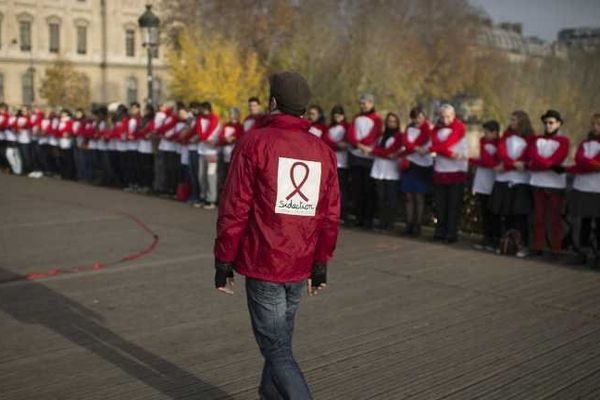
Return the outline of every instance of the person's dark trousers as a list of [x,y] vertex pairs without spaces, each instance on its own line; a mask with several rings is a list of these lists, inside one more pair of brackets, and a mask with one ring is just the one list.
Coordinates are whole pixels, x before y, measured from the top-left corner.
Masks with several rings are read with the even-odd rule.
[[22,164],[22,173],[25,175],[32,171],[33,171],[33,162],[32,143],[19,143],[19,151],[21,156]]
[[191,190],[190,195],[188,202],[192,203],[199,202],[199,196],[200,190],[198,172],[199,174],[198,154],[196,150],[189,150],[189,158],[188,179],[190,186]]
[[177,152],[173,152],[164,152],[164,184],[163,189],[166,193],[171,194],[175,194],[177,185],[179,180],[180,172],[180,156]]
[[46,149],[47,149],[46,158],[48,163],[49,169],[49,173],[53,175],[60,175],[60,150],[57,146],[48,145]]
[[114,155],[114,151],[99,151],[100,156],[102,173],[103,176],[102,181],[102,185],[113,186],[117,185],[117,181],[113,161]]
[[573,247],[576,252],[582,252],[584,248],[593,248],[597,254],[600,254],[600,218],[590,218],[574,217],[572,223],[572,241]]
[[128,173],[129,185],[133,185],[138,186],[140,185],[139,172],[137,157],[138,154],[137,151],[130,150],[126,152],[126,169]]
[[76,178],[78,181],[82,181],[83,179],[84,168],[83,163],[83,156],[82,149],[81,149],[77,146],[75,146],[73,150],[74,162],[76,173]]
[[75,176],[75,167],[73,153],[73,149],[69,148],[70,149],[60,149],[60,174],[63,179],[74,180]]
[[5,154],[6,152],[6,141],[2,140],[0,140],[0,168],[9,168],[9,164]]
[[371,159],[363,158],[350,155],[350,174],[353,208],[356,218],[357,226],[371,228],[376,204],[376,192],[373,179],[369,176],[373,162]]
[[140,185],[144,188],[150,189],[153,187],[154,177],[154,154],[150,153],[138,153],[138,159],[140,175]]
[[500,217],[492,212],[489,207],[490,195],[477,193],[477,197],[479,209],[481,217],[483,232],[483,238],[486,245],[496,246],[499,241],[501,233],[501,222]]
[[340,191],[341,203],[341,219],[346,221],[347,217],[349,204],[348,198],[349,168],[337,168],[338,175],[338,179]]
[[434,185],[434,195],[436,215],[437,221],[435,229],[434,238],[439,239],[444,239],[450,241],[454,241],[457,239],[459,218],[462,207],[464,188],[464,183],[454,183],[452,184],[438,184]]
[[32,147],[33,164],[33,168],[35,171],[39,171],[43,172],[46,170],[45,161],[43,155],[43,145],[41,145],[37,142],[35,142]]
[[168,152],[162,151],[158,151],[155,158],[154,163],[154,176],[153,189],[155,192],[162,193],[166,191],[165,186],[165,181],[166,159],[166,153]]
[[375,180],[375,184],[377,192],[378,205],[379,225],[379,229],[389,230],[393,229],[395,218],[397,213],[399,185],[397,180]]
[[301,400],[311,399],[311,394],[303,374],[294,358],[292,350],[292,343],[295,315],[299,305],[302,294],[305,289],[305,281],[293,283],[275,283],[247,278],[246,283],[247,301],[254,334],[264,359],[264,364],[259,392],[260,398],[265,400],[278,399]]

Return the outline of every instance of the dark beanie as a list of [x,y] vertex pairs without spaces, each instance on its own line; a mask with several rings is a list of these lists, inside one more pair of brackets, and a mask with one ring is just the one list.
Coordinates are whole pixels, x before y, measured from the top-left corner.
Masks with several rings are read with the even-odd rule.
[[308,103],[311,97],[311,92],[308,83],[301,75],[294,71],[283,71],[270,76],[269,80],[270,86],[270,96],[275,98],[277,102],[277,109],[284,113],[299,116],[304,114]]

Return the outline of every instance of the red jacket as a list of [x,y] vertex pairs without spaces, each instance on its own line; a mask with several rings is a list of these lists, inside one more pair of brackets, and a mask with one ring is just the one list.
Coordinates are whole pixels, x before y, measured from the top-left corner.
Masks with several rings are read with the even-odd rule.
[[[436,125],[431,134],[431,146],[430,151],[436,154],[436,165],[434,165],[434,171],[433,182],[440,184],[446,184],[463,183],[466,179],[466,171],[441,172],[437,168],[437,163],[439,163],[440,157],[447,160],[451,163],[460,164],[460,161],[454,159],[454,147],[465,138],[466,132],[466,128],[463,122],[456,118],[449,126],[442,126]],[[440,137],[442,129],[451,129],[449,135],[445,137]]]
[[480,142],[480,155],[478,159],[469,159],[470,164],[480,167],[493,169],[499,164],[498,154],[497,152],[498,140],[496,139],[489,140],[481,137]]
[[[503,166],[504,171],[515,170],[514,163],[518,161],[526,163],[528,160],[528,152],[526,147],[522,152],[520,156],[514,159],[510,156],[509,151],[507,147],[507,141],[511,136],[518,135],[517,133],[509,129],[504,132],[502,136],[499,140],[497,150],[499,159]],[[525,137],[524,140],[528,140]]]
[[[238,122],[237,123],[229,122],[224,125],[224,127],[220,131],[218,137],[218,145],[224,146],[232,144],[239,140],[244,133],[244,129],[242,124]],[[230,144],[226,139],[231,136],[234,140]]]
[[[349,125],[346,121],[339,124],[335,123],[330,124],[330,125],[325,133],[321,138],[334,152],[340,150],[340,143],[344,142],[348,139],[346,138],[347,134]],[[341,137],[332,137],[332,129],[342,129]]]
[[[364,114],[360,114],[355,117],[353,121],[350,125],[348,131],[347,137],[348,141],[352,146],[357,147],[358,143],[365,145],[370,146],[374,145],[381,136],[383,131],[383,122],[380,116],[374,110]],[[357,120],[362,117],[366,117],[372,120],[373,123],[370,130],[364,137],[360,138],[357,129]]]
[[[561,165],[568,155],[570,145],[570,141],[566,136],[554,135],[544,135],[542,136],[532,136],[528,145],[529,169],[533,171],[542,171],[547,170],[554,166]],[[542,146],[544,145],[543,141],[554,144],[556,148],[549,154],[540,154],[538,145]]]
[[589,173],[600,172],[600,152],[596,153],[594,157],[590,157],[586,153],[586,146],[593,145],[594,141],[600,147],[600,137],[596,136],[597,137],[590,137],[580,143],[577,149],[574,160],[575,164],[568,168],[568,172],[575,174],[584,174]]
[[327,262],[332,256],[337,239],[340,209],[340,202],[335,153],[321,140],[308,133],[310,123],[304,119],[284,114],[275,114],[268,117],[263,128],[256,129],[244,135],[235,147],[220,205],[214,253],[216,259],[222,262],[233,262],[237,272],[248,277],[274,282],[295,282],[309,278],[314,262]]

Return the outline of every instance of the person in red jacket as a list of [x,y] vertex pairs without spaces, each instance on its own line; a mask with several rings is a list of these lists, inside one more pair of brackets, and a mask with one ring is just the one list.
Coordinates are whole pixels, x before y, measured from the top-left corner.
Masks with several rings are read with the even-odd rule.
[[220,204],[214,253],[215,257],[215,287],[222,292],[232,294],[233,271],[246,276],[247,301],[255,336],[265,361],[259,391],[261,398],[311,399],[310,391],[292,352],[292,339],[295,316],[305,285],[310,294],[315,294],[326,285],[327,263],[332,256],[337,241],[340,208],[335,154],[325,143],[308,132],[310,123],[301,118],[310,97],[310,90],[304,78],[295,72],[282,72],[270,76],[270,112],[263,127],[244,135],[235,148]]
[[343,107],[340,105],[335,105],[332,109],[330,115],[331,115],[330,124],[322,138],[325,143],[336,153],[338,178],[340,188],[341,204],[341,218],[342,222],[346,220],[348,208],[348,184],[349,180],[348,167],[348,151],[347,134],[349,125],[347,121]]
[[231,155],[235,146],[235,143],[240,139],[244,132],[244,128],[240,121],[240,109],[234,107],[229,110],[229,121],[225,124],[223,128],[219,133],[219,145],[221,146],[221,150],[223,163],[223,168],[221,180],[219,187],[222,187],[228,171],[231,160]]
[[199,105],[200,113],[195,124],[196,132],[199,138],[197,149],[198,154],[200,194],[200,199],[204,204],[203,208],[210,210],[215,209],[218,196],[217,189],[218,191],[218,143],[219,133],[222,128],[218,115],[212,111],[212,106],[210,102],[204,102]]
[[73,122],[71,111],[67,109],[62,109],[60,112],[60,120],[57,131],[57,137],[59,141],[59,156],[60,174],[63,179],[71,180],[75,179],[75,168],[73,150],[74,141]]
[[319,138],[323,138],[324,134],[327,132],[327,128],[325,116],[323,110],[319,105],[314,104],[309,106],[307,114],[308,119],[311,123],[309,130],[309,132]]
[[6,172],[10,167],[10,166],[6,157],[6,147],[7,149],[6,132],[10,116],[7,103],[1,102],[0,105],[0,168]]
[[383,131],[383,121],[375,109],[375,103],[374,96],[370,94],[365,94],[360,97],[360,114],[356,115],[349,127],[347,138],[350,145],[350,176],[353,208],[356,219],[356,226],[371,229],[376,205],[376,199],[374,183],[370,176],[373,160],[372,156],[359,148],[359,144],[370,147],[375,145],[381,136]]
[[548,110],[541,118],[545,128],[544,134],[540,136],[533,136],[528,145],[529,163],[528,167],[531,172],[530,184],[533,190],[534,212],[534,223],[532,249],[533,255],[540,255],[543,249],[548,225],[551,249],[555,256],[561,252],[564,234],[562,216],[565,203],[566,176],[564,167],[562,165],[568,155],[570,144],[569,139],[560,132],[563,122],[560,113],[554,110]]
[[410,122],[403,137],[404,141],[403,145],[404,147],[403,153],[407,164],[405,169],[402,173],[401,190],[405,195],[406,203],[406,226],[402,234],[413,236],[420,236],[425,203],[425,196],[430,190],[431,186],[433,159],[430,153],[432,125],[427,119],[423,109],[419,106],[411,109],[409,114]]
[[466,131],[465,125],[457,118],[454,107],[448,104],[443,104],[439,110],[439,121],[432,134],[432,141],[431,152],[435,153],[434,172],[433,178],[434,184],[434,196],[437,221],[433,239],[437,241],[443,240],[450,244],[457,241],[458,226],[464,191],[464,184],[468,167],[468,143],[465,135]]
[[478,159],[470,159],[470,164],[476,166],[476,170],[473,181],[473,192],[477,197],[483,230],[483,236],[482,241],[474,246],[477,249],[484,249],[490,251],[495,251],[500,239],[500,219],[498,215],[493,213],[490,208],[489,203],[495,180],[496,173],[495,168],[499,163],[497,151],[498,140],[500,129],[499,123],[494,120],[484,122],[483,127],[484,136],[480,138],[480,154]]
[[[587,262],[591,255],[586,252],[586,248],[591,249],[594,254],[593,268],[600,269],[600,113],[592,115],[591,129],[586,139],[579,144],[575,157],[575,165],[568,169],[574,176],[573,186],[568,197],[568,211],[571,221],[573,247],[577,255],[577,262],[583,264]],[[595,244],[591,238],[594,237]]]
[[375,146],[371,147],[366,146],[359,143],[358,146],[367,154],[371,154],[374,158],[370,176],[374,180],[377,193],[379,222],[378,229],[390,231],[393,230],[395,219],[397,212],[399,182],[400,178],[399,156],[403,145],[403,134],[400,128],[400,119],[395,113],[387,113],[385,120],[385,130]]

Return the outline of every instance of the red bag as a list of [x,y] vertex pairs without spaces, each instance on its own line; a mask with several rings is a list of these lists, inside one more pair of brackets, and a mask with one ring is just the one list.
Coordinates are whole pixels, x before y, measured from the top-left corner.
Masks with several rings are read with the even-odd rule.
[[185,202],[189,198],[191,191],[191,185],[187,182],[183,182],[178,185],[176,191],[176,198],[178,201]]

